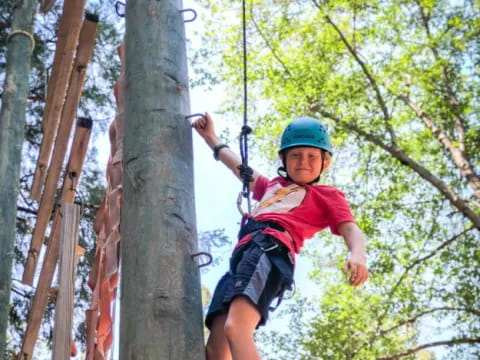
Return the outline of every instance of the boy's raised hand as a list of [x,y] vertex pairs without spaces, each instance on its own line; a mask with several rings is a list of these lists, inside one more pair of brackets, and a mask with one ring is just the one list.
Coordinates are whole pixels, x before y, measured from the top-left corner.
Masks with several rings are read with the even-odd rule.
[[214,137],[215,135],[215,131],[212,118],[211,117],[207,112],[204,117],[200,117],[195,120],[192,122],[192,126],[203,138]]

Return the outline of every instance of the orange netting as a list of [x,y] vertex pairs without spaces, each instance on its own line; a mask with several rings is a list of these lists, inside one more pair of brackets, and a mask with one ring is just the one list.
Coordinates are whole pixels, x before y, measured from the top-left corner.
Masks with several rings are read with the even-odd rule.
[[120,212],[122,192],[122,172],[124,105],[125,75],[125,65],[124,57],[125,51],[124,42],[118,49],[121,62],[121,70],[120,77],[116,83],[114,89],[117,106],[115,120],[111,123],[109,131],[111,150],[107,166],[107,188],[105,197],[95,219],[94,230],[97,235],[97,242],[95,258],[88,283],[93,292],[91,306],[86,312],[87,338],[87,360],[101,360],[106,359],[113,342],[114,324],[114,307],[116,291],[119,279],[120,223]]

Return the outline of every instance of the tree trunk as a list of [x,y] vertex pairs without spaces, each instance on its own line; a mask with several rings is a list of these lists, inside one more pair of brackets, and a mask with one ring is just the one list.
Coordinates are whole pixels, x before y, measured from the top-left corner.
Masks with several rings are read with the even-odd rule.
[[4,354],[6,342],[6,330],[8,326],[9,303],[11,282],[11,272],[16,224],[16,203],[18,193],[22,144],[25,122],[26,101],[28,93],[28,82],[31,66],[31,56],[34,45],[32,32],[33,17],[37,2],[33,0],[16,1],[13,16],[12,30],[8,41],[6,74],[0,116],[0,248],[0,354]]
[[121,228],[122,235],[121,246],[122,263],[121,274],[120,359],[171,359],[204,359],[202,313],[199,271],[191,256],[196,250],[196,239],[191,126],[185,117],[189,112],[188,78],[182,5],[181,0],[131,0],[126,3],[126,93],[123,190]]

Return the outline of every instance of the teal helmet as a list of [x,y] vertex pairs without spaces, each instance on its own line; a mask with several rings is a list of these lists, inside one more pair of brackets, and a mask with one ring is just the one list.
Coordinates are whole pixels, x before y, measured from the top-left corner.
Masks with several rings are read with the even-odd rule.
[[303,116],[295,118],[290,124],[289,122],[282,134],[279,152],[289,148],[302,146],[319,148],[326,151],[332,155],[332,149],[328,133],[326,127],[317,119],[310,117]]

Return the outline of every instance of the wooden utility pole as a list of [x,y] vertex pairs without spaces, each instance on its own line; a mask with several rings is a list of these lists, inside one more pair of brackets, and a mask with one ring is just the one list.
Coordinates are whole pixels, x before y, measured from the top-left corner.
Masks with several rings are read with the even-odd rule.
[[6,74],[4,83],[0,116],[0,252],[0,357],[5,353],[6,331],[8,324],[9,304],[11,281],[11,272],[14,242],[16,230],[16,207],[19,183],[21,156],[25,122],[26,102],[29,88],[28,82],[31,66],[31,54],[35,45],[32,30],[33,18],[37,2],[33,0],[17,1],[14,8],[11,32],[8,37],[7,60]]
[[126,92],[123,189],[121,227],[121,308],[120,331],[120,360],[141,359],[204,360],[202,312],[199,271],[191,255],[196,252],[196,236],[191,125],[184,117],[190,113],[185,35],[181,0],[128,0],[126,7]]

